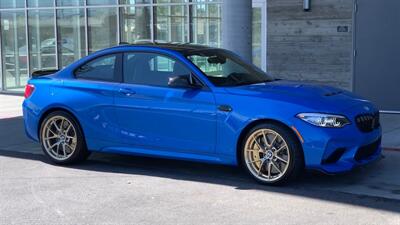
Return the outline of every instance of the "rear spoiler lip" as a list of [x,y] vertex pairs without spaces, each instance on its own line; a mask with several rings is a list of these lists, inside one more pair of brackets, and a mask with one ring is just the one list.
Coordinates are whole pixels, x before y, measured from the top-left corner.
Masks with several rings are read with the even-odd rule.
[[39,71],[34,71],[31,75],[32,78],[37,78],[43,76],[50,75],[58,72],[60,70],[37,70]]

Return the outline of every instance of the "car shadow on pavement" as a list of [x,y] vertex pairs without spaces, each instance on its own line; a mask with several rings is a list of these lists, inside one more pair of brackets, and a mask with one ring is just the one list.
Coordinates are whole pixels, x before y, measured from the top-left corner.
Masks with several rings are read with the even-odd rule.
[[[374,172],[377,165],[373,164],[355,170],[350,173],[333,176],[319,174],[307,172],[295,181],[283,186],[266,186],[257,183],[241,169],[236,167],[198,163],[174,160],[113,154],[93,153],[87,162],[67,167],[79,170],[112,173],[138,175],[160,177],[171,179],[189,181],[201,183],[209,183],[229,186],[241,190],[255,190],[273,192],[322,200],[323,201],[334,202],[395,212],[400,213],[400,200],[393,199],[366,194],[362,191],[346,191],[346,190],[365,185],[365,179],[369,179]],[[31,141],[26,138],[21,117],[0,120],[0,160],[5,157],[39,161],[50,165],[50,163],[41,152],[39,144]],[[400,187],[396,186],[392,191],[399,191]],[[379,183],[374,187],[379,189]],[[380,164],[379,160],[376,164]]]

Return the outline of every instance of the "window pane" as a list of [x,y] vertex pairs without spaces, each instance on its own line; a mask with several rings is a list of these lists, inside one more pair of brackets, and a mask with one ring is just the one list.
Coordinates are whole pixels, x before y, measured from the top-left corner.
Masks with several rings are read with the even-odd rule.
[[84,5],[84,0],[56,0],[57,7],[58,6],[80,6]]
[[156,34],[156,41],[179,42],[189,42],[187,26],[188,23],[187,10],[186,6],[160,6],[156,7],[155,6],[156,22],[155,20]]
[[30,73],[37,70],[52,69],[56,69],[56,45],[54,23],[54,14],[53,10],[29,10],[28,13],[29,37],[29,47],[30,53],[29,57],[30,61]]
[[175,60],[168,57],[155,54],[151,53],[131,53],[129,54],[125,54],[124,63],[124,80],[126,83],[147,85],[164,86],[164,87],[168,86],[169,78],[181,75],[186,75],[190,73],[188,69],[179,62]]
[[224,0],[192,0],[192,2],[200,2],[198,3],[202,2],[200,3],[207,2],[213,2],[220,3]]
[[193,16],[191,27],[193,34],[193,38],[192,42],[199,44],[210,45],[210,46],[219,47],[221,43],[221,6],[218,4],[201,4],[192,6]]
[[116,45],[117,43],[117,19],[116,8],[93,8],[88,10],[88,33],[89,49],[89,53],[95,52],[95,51]]
[[102,57],[101,57],[94,60],[80,67],[75,73],[76,77],[78,78],[94,80],[109,81],[114,81],[115,75],[116,55],[110,55]]
[[156,0],[156,3],[184,3],[188,2],[188,0]]
[[151,3],[152,0],[120,0],[120,4],[144,4]]
[[57,11],[58,41],[59,67],[62,68],[86,55],[85,32],[85,26],[84,9],[63,9]]
[[19,8],[24,7],[25,3],[24,4],[24,0],[0,0],[0,8]]
[[117,4],[117,0],[87,0],[87,4],[90,5],[113,5]]
[[54,5],[54,0],[28,0],[27,3],[28,3],[28,7],[49,7],[54,6],[53,3]]
[[121,18],[121,40],[124,42],[133,43],[136,41],[151,41],[151,21],[150,7],[127,7],[125,8],[121,8],[120,14]]
[[25,27],[25,17],[24,12],[20,11],[16,12],[0,12],[1,29],[2,63],[2,67],[5,84],[5,89],[18,88],[22,88],[25,84],[28,77],[27,66],[26,36]]
[[209,4],[208,7],[208,13],[209,17],[213,17],[216,18],[214,17],[218,18],[221,17],[221,6],[217,4]]

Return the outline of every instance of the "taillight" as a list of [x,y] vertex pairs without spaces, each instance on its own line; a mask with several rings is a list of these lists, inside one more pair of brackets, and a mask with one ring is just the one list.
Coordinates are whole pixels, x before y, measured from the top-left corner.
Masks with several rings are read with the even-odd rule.
[[25,88],[24,98],[25,96],[25,98],[29,98],[31,96],[35,89],[35,86],[31,84],[27,84]]

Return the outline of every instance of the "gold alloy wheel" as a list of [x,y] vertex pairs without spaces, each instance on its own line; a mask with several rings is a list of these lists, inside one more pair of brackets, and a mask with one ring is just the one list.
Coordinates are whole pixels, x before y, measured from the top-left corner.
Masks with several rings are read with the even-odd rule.
[[260,129],[253,132],[248,138],[246,142],[244,152],[245,162],[246,166],[253,175],[258,179],[262,181],[269,182],[273,182],[279,179],[284,176],[289,167],[290,159],[290,154],[288,146],[286,142],[281,135],[273,130],[269,129]]
[[75,128],[70,120],[62,116],[54,116],[46,121],[42,129],[41,140],[44,147],[49,156],[58,161],[63,161],[69,159],[73,154],[76,149],[77,145],[77,134]]

